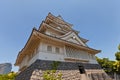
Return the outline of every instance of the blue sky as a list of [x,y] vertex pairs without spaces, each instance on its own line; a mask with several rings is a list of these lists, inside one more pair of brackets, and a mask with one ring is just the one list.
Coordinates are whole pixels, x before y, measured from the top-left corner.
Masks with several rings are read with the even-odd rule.
[[[34,27],[38,28],[40,24],[45,18],[49,12],[50,12],[55,15],[55,16],[60,15],[62,16],[64,20],[74,25],[73,28],[79,31],[80,31],[80,36],[89,40],[88,45],[93,48],[102,50],[103,51],[96,56],[98,56],[102,58],[107,57],[113,60],[115,59],[114,55],[117,50],[117,47],[120,42],[120,1],[118,0],[66,0],[68,1],[62,0],[57,0],[59,1],[53,0],[0,0],[0,63],[10,62],[10,63],[14,64],[18,53],[24,46],[27,41],[29,37],[33,27]],[[17,71],[18,68],[13,66],[12,70]]]

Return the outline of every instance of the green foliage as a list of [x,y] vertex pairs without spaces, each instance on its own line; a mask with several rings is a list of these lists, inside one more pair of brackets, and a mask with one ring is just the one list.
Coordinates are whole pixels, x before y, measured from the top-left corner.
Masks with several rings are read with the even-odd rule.
[[116,55],[116,60],[120,61],[120,52],[116,52],[115,57]]
[[17,74],[18,73],[12,72],[11,72],[7,74],[1,74],[0,76],[0,80],[15,80],[15,78]]
[[120,61],[120,45],[119,43],[118,49],[119,51],[115,53],[116,59],[118,61]]
[[62,74],[57,72],[57,67],[59,66],[60,62],[59,61],[55,61],[51,64],[52,70],[46,70],[43,75],[43,79],[46,80],[62,80]]
[[103,59],[96,57],[96,59],[101,66],[105,71],[111,73],[109,72],[115,73],[113,72],[118,73],[120,74],[120,43],[118,47],[118,52],[115,53],[116,61],[112,61],[107,58],[103,58]]
[[113,65],[115,62],[116,61],[112,61],[107,58],[102,58],[102,59],[97,57],[96,59],[101,66],[105,71],[105,72],[109,73],[110,72],[114,72]]
[[115,72],[120,74],[120,43],[118,47],[118,52],[115,53],[116,59],[117,60],[114,64],[114,70],[117,71]]
[[45,71],[43,76],[44,80],[62,80],[62,74],[60,73],[56,73],[56,71],[54,70],[49,70]]
[[115,72],[120,74],[120,61],[116,61],[113,65],[115,66],[113,68]]
[[119,43],[118,49],[119,51],[115,53],[116,59],[118,61],[120,61],[120,45]]
[[58,61],[54,61],[53,64],[51,64],[53,70],[57,70],[58,65],[59,67],[60,62]]

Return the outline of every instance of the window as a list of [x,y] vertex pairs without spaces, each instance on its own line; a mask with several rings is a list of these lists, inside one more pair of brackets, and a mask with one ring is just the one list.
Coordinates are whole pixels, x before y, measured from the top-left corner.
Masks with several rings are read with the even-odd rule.
[[53,52],[52,51],[52,46],[47,46],[47,51]]
[[56,53],[60,53],[60,50],[57,46],[55,49]]
[[58,26],[57,28],[60,29],[62,28]]
[[46,32],[47,35],[51,35],[51,33],[50,32]]
[[89,58],[91,59],[95,59],[95,56],[91,54],[89,54]]

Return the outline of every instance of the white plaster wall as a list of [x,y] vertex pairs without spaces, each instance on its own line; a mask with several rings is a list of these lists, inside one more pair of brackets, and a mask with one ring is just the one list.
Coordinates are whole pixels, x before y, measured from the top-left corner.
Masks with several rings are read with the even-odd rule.
[[[84,46],[86,46],[86,44],[82,42],[82,41],[73,31],[71,34],[67,36],[62,38],[62,39],[75,43],[80,44]],[[74,37],[76,40],[73,40],[70,38]]]
[[19,66],[20,70],[24,65],[25,67],[28,63],[28,56],[26,56],[26,58],[25,56],[23,60]]
[[[64,51],[64,47],[59,46],[57,45],[44,42],[41,42],[38,47],[38,48],[34,53],[34,55],[30,61],[26,61],[29,59],[24,58],[27,60],[23,60],[22,64],[21,62],[21,67],[19,68],[21,68],[26,65],[28,66],[35,62],[37,59],[46,60],[51,60],[60,61],[64,61],[64,53],[63,55]],[[52,46],[52,52],[48,52],[47,49],[48,44],[49,45]],[[55,50],[56,47],[59,47],[60,49],[60,53],[56,53]],[[35,54],[35,52],[36,52],[36,53]],[[24,63],[24,61],[25,61],[25,62]]]
[[[89,64],[90,63],[96,64],[97,62],[95,58],[95,55],[90,54],[84,51],[82,51],[78,49],[69,48],[67,51],[66,48],[64,45],[59,45],[61,44],[57,45],[57,43],[52,44],[54,43],[41,42],[38,47],[38,50],[36,47],[37,51],[36,49],[34,53],[33,54],[35,55],[32,55],[32,58],[29,62],[28,60],[28,56],[25,57],[20,65],[20,69],[21,68],[24,66],[28,66],[35,62],[37,59],[46,60],[50,60],[61,61],[65,61],[64,58],[67,57],[76,58],[82,60],[82,59],[85,60],[89,60]],[[52,46],[52,52],[48,52],[47,50],[47,46],[49,45]],[[57,47],[60,49],[60,53],[56,53],[55,50],[56,46]],[[69,53],[71,54],[68,54]]]
[[[57,54],[64,55],[64,51],[65,53],[64,48],[63,46],[65,45],[62,45],[55,43],[54,44],[45,42],[41,42],[39,46],[39,51],[41,52],[50,53]],[[47,48],[48,44],[50,46],[52,46],[52,52],[47,52]],[[60,53],[56,53],[55,50],[56,47],[58,47],[60,51]]]
[[89,56],[87,52],[83,51],[79,51],[80,57],[80,58],[85,59],[87,59],[88,61],[89,57]]
[[48,31],[47,29],[45,33],[49,35],[56,36],[61,36],[61,34],[55,31],[48,29]]
[[[36,54],[27,64],[28,66],[35,62],[37,59],[44,60],[51,60],[60,61],[64,61],[64,55],[52,53],[42,52],[40,52]],[[24,64],[24,63],[23,62],[23,64]]]
[[44,60],[51,60],[60,61],[64,61],[64,55],[51,53],[39,52],[39,59]]
[[89,54],[89,63],[95,64],[99,64],[98,63],[96,60],[95,55]]
[[[36,54],[39,54],[39,59],[46,60],[51,60],[60,61],[64,61],[64,49],[63,45],[62,45],[55,43],[43,42],[45,41],[41,42],[38,49],[39,51],[40,52]],[[50,46],[52,46],[52,52],[48,52],[47,49],[48,44]],[[60,51],[59,53],[56,53],[55,48],[58,47]]]
[[96,64],[97,64],[99,63],[95,60],[89,60],[89,63]]
[[36,54],[35,54],[33,58],[27,63],[28,66],[35,62],[38,58],[39,60],[39,53],[38,53]]
[[71,38],[68,39],[68,41],[78,44],[79,44],[79,42],[71,37]]
[[[39,54],[39,58],[38,58],[38,54],[37,57],[35,58],[39,59],[46,60],[52,60],[61,61],[65,61],[64,58],[65,57],[77,58],[78,59],[89,60],[89,64],[90,63],[96,64],[98,62],[95,60],[95,56],[94,55],[90,55],[90,54],[84,51],[82,51],[78,49],[79,50],[75,49],[75,52],[73,48],[72,47],[72,52],[71,53],[73,54],[69,55],[66,53],[68,53],[66,49],[67,48],[63,46],[65,45],[59,46],[56,44],[58,43],[54,44],[45,42],[41,42],[38,49],[39,51],[38,52],[40,53],[36,53]],[[48,52],[47,50],[47,46],[49,45],[52,46],[52,52]],[[60,48],[60,53],[55,53],[55,48],[58,47]],[[32,60],[31,62],[33,62]]]

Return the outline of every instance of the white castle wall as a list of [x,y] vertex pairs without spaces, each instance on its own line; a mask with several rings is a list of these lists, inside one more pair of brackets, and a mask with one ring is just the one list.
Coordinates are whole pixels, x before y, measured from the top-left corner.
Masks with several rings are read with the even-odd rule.
[[61,34],[55,31],[48,29],[47,29],[45,33],[45,34],[55,36],[61,36]]
[[[45,60],[60,61],[66,61],[63,59],[67,57],[72,58],[80,59],[83,60],[81,59],[85,60],[89,60],[89,63],[96,64],[97,64],[97,61],[95,59],[95,55],[90,54],[84,51],[79,50],[71,48],[66,47],[63,45],[57,45],[57,43],[55,44],[45,42],[41,42],[37,50],[37,51],[34,52],[31,59],[29,60],[28,61],[28,56],[26,56],[20,65],[20,69],[21,68],[24,66],[29,66],[30,65],[38,59]],[[48,52],[47,50],[47,46],[49,45],[52,46],[52,52]],[[57,47],[60,49],[60,53],[56,53],[55,50],[56,46]]]
[[28,64],[28,56],[25,56],[20,65],[19,66],[20,70],[23,66],[27,66]]

